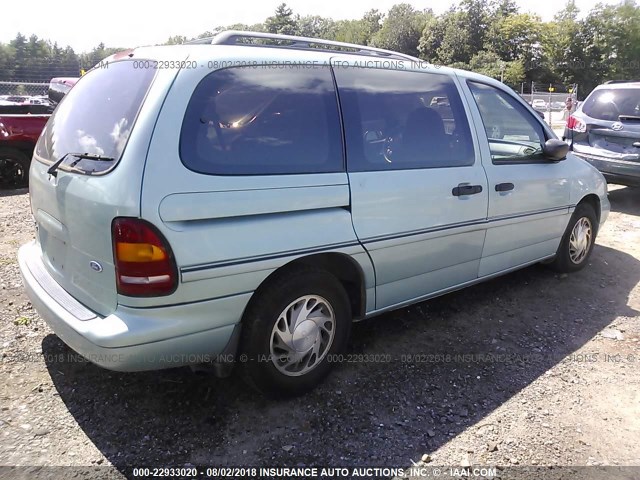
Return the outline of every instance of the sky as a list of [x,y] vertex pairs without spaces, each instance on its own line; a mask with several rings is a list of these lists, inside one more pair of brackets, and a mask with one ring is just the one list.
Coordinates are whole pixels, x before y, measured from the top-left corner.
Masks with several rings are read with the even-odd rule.
[[[56,43],[62,47],[69,45],[78,53],[89,51],[102,42],[109,47],[132,47],[165,42],[172,35],[183,35],[190,38],[219,26],[241,23],[251,24],[260,22],[273,14],[276,8],[283,0],[238,0],[234,1],[198,0],[161,1],[138,0],[112,0],[101,2],[90,2],[79,0],[66,0],[59,2],[48,0],[29,0],[27,9],[25,2],[5,1],[0,9],[3,18],[11,20],[0,24],[0,42],[7,43],[19,32],[28,37],[33,34]],[[437,14],[442,13],[458,1],[450,0],[327,0],[316,2],[300,0],[287,0],[287,4],[295,14],[327,16],[336,20],[360,18],[364,12],[374,8],[386,13],[395,3],[408,2],[418,9],[430,8]],[[538,14],[544,21],[551,20],[554,14],[565,6],[565,0],[515,0],[522,11]],[[576,2],[582,14],[586,14],[596,3],[617,4],[620,0],[580,0]]]

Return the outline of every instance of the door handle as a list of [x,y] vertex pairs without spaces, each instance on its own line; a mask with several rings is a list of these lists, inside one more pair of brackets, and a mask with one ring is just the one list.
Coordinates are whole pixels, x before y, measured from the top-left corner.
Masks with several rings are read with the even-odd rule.
[[514,189],[514,184],[512,183],[501,183],[495,185],[495,191],[498,192],[503,192],[510,191]]
[[452,189],[452,195],[456,196],[460,196],[473,195],[482,192],[482,186],[480,185],[460,184]]

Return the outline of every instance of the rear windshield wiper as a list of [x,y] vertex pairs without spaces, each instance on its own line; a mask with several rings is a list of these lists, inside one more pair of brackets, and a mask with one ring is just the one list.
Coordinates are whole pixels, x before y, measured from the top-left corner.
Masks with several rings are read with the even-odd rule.
[[619,120],[622,121],[640,121],[640,116],[630,115],[619,115]]
[[74,157],[77,159],[69,165],[73,168],[78,162],[84,159],[98,161],[114,161],[114,158],[94,154],[84,153],[67,153],[50,166],[47,173],[56,177],[58,168],[65,160],[69,156]]

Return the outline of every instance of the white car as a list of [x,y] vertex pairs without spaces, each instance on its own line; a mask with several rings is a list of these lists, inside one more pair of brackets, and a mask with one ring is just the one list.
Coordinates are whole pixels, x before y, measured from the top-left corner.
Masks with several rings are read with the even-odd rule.
[[532,107],[535,109],[546,109],[547,107],[547,102],[541,99],[534,99],[532,103]]

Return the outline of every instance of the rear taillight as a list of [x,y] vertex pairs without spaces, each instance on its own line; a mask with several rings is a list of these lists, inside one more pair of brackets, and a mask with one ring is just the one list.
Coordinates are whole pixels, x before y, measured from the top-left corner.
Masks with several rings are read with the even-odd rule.
[[567,122],[567,128],[576,132],[582,133],[586,131],[586,125],[584,122],[572,115],[568,117]]
[[112,225],[112,236],[114,260],[118,293],[127,296],[158,296],[171,294],[177,288],[177,271],[172,252],[167,242],[159,231],[146,221],[138,219],[121,217],[113,220]]

